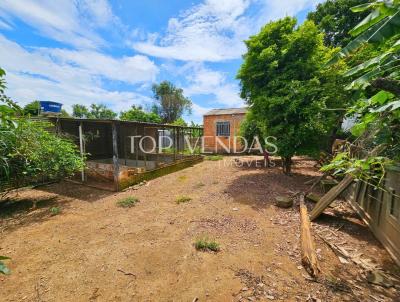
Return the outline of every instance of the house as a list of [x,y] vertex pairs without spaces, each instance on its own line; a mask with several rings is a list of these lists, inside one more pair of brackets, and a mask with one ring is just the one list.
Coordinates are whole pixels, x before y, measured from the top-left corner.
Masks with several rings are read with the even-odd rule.
[[215,109],[208,112],[203,116],[204,138],[204,151],[210,153],[233,153],[236,151],[240,151],[242,147],[239,139],[234,138],[239,135],[240,125],[246,114],[248,108],[230,108],[228,109]]

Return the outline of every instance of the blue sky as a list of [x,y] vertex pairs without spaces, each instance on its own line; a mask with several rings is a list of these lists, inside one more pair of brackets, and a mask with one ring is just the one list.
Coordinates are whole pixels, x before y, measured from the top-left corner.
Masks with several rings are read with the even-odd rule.
[[183,89],[185,94],[193,101],[193,113],[184,117],[188,121],[202,122],[202,113],[214,108],[239,107],[245,105],[239,96],[239,87],[235,75],[241,63],[241,56],[245,51],[243,40],[259,31],[260,27],[268,22],[288,15],[295,16],[302,22],[308,11],[312,10],[320,0],[207,0],[203,1],[163,0],[125,0],[119,1],[95,0],[43,0],[39,1],[17,0],[1,0],[0,5],[0,66],[6,70],[8,87],[7,94],[22,105],[35,99],[62,102],[66,111],[71,111],[71,104],[103,103],[116,111],[126,110],[133,104],[149,107],[153,103],[151,88],[152,84],[167,79]]

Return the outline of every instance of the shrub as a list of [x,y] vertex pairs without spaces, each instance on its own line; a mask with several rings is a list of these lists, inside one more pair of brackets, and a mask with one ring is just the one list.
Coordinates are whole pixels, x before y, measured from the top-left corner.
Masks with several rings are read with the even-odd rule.
[[53,216],[57,215],[61,213],[61,208],[59,207],[52,207],[51,209],[50,207],[50,212],[52,216]]
[[220,251],[220,244],[213,240],[210,240],[206,237],[202,237],[204,238],[200,238],[195,241],[194,245],[196,249],[196,250],[205,251],[211,251],[216,252]]
[[46,130],[52,126],[47,123],[32,121],[22,118],[16,120],[16,127],[12,128],[2,125],[0,131],[2,137],[2,141],[0,145],[0,156],[2,160],[0,164],[0,192],[8,188],[17,188],[26,185],[43,181],[56,180],[72,175],[76,172],[82,170],[84,166],[84,160],[81,156],[75,144],[70,141],[55,135]]
[[124,208],[130,208],[136,205],[137,201],[138,202],[140,201],[136,198],[131,196],[122,199],[117,202],[117,206]]
[[193,199],[187,196],[181,196],[176,199],[176,203],[179,204],[188,202],[192,200]]

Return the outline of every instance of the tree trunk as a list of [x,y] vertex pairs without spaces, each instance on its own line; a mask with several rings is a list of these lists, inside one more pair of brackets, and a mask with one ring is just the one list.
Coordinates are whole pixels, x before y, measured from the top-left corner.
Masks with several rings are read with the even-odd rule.
[[371,86],[375,88],[384,90],[394,94],[399,97],[400,93],[400,81],[398,80],[393,79],[389,78],[377,78],[371,82]]
[[284,156],[286,157],[282,157],[282,161],[283,173],[288,175],[291,174],[291,165],[292,163],[291,156]]

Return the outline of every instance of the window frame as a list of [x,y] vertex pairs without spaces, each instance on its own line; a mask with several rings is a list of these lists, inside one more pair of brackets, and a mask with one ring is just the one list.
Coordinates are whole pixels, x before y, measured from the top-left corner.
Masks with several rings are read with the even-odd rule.
[[[217,137],[230,137],[230,121],[216,121],[215,128],[215,133]],[[226,129],[223,128],[226,127]]]

